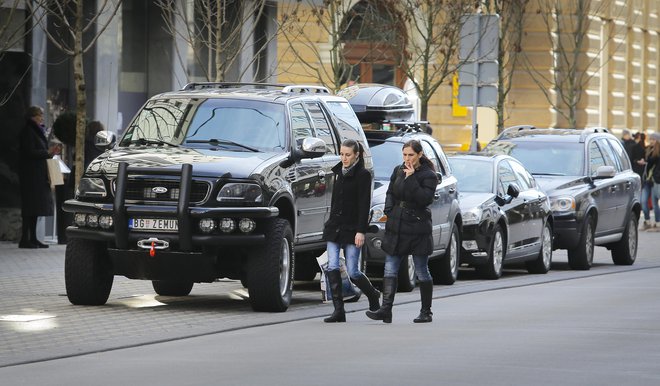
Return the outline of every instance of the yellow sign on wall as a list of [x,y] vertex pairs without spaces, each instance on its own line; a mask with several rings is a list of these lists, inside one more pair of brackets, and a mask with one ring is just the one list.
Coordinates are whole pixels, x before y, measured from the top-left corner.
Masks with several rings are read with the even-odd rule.
[[454,72],[452,79],[452,115],[455,117],[466,117],[468,112],[467,107],[459,105],[458,98],[459,91],[459,87],[458,74]]

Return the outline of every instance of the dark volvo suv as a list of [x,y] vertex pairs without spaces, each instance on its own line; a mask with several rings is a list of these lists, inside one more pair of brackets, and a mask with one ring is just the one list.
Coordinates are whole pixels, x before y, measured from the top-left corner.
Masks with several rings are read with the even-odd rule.
[[155,291],[161,295],[186,296],[196,282],[210,282],[223,277],[239,279],[248,289],[251,306],[257,311],[285,311],[290,303],[296,266],[310,270],[318,266],[314,258],[326,250],[321,231],[329,211],[334,178],[332,168],[338,161],[341,140],[352,138],[364,144],[366,168],[373,170],[368,146],[360,124],[346,99],[332,95],[323,87],[224,83],[188,84],[183,90],[156,95],[145,103],[116,145],[114,135],[102,131],[96,138],[98,146],[109,149],[90,164],[79,184],[75,199],[64,203],[64,210],[74,213],[74,224],[67,229],[68,242],[65,261],[66,294],[73,304],[99,305],[107,301],[115,275],[151,280]]
[[483,150],[487,152],[508,154],[518,159],[533,175],[540,186],[549,196],[554,219],[554,249],[568,249],[569,266],[574,269],[589,270],[593,261],[594,246],[604,246],[611,251],[613,262],[620,265],[630,265],[635,262],[637,251],[637,227],[641,208],[639,197],[641,184],[640,177],[632,171],[630,161],[620,141],[603,128],[571,129],[541,129],[528,126],[517,126],[506,129]]

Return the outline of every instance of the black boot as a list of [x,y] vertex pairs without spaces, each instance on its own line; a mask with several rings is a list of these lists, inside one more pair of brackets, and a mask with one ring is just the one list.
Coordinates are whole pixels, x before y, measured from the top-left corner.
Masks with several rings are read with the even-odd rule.
[[397,290],[398,282],[397,277],[383,277],[383,299],[382,306],[375,312],[371,311],[367,311],[366,314],[368,317],[374,320],[381,320],[385,323],[392,323],[392,308],[395,295]]
[[356,279],[351,279],[354,283],[367,297],[369,301],[369,311],[377,311],[380,307],[380,292],[376,289],[372,285],[367,277],[363,273]]
[[332,299],[334,307],[334,311],[331,316],[324,319],[324,322],[329,323],[342,322],[346,322],[345,314],[342,290],[342,283],[341,274],[339,270],[332,270],[327,272],[327,277],[331,291]]
[[432,321],[432,314],[431,309],[433,289],[433,281],[420,281],[419,285],[421,301],[421,308],[419,316],[412,321],[415,323],[427,323]]

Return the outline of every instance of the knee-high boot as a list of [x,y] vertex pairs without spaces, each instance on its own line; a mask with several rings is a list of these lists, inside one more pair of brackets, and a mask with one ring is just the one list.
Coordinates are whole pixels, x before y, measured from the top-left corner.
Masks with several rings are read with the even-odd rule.
[[380,307],[380,292],[375,288],[373,286],[367,277],[363,273],[356,279],[351,279],[355,284],[367,297],[369,301],[369,311],[377,311]]
[[382,306],[376,311],[367,311],[366,314],[368,317],[374,320],[381,320],[385,323],[392,323],[392,308],[395,295],[397,290],[398,282],[398,277],[383,277],[383,299]]
[[345,314],[342,290],[342,283],[341,274],[339,270],[332,270],[327,272],[327,278],[330,286],[334,308],[332,315],[324,319],[324,322],[329,323],[342,322],[346,322]]
[[431,309],[433,289],[433,281],[420,281],[419,285],[421,301],[421,308],[419,316],[412,321],[415,323],[427,323],[432,321],[432,314]]

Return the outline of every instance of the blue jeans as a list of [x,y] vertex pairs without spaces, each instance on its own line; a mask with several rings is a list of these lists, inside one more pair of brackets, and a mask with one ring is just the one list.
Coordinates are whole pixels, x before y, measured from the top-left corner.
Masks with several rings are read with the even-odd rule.
[[660,184],[658,183],[654,183],[653,186],[651,194],[652,202],[654,213],[655,220],[656,224],[660,222],[660,206],[658,202],[660,198]]
[[[649,197],[652,197],[653,183],[643,182],[642,185],[640,200],[641,202],[644,219],[648,221],[650,218],[650,209],[648,203]],[[654,214],[658,214],[655,208],[658,205],[653,205],[654,209]]]
[[327,243],[328,271],[336,270],[340,270],[339,255],[340,249],[344,249],[344,255],[348,274],[351,279],[356,279],[362,276],[362,272],[360,271],[358,266],[360,253],[360,249],[354,244],[341,244],[328,241]]
[[[428,263],[429,257],[427,256],[413,255],[416,277],[421,281],[431,281],[432,277],[428,268]],[[402,259],[405,257],[399,256],[386,255],[384,271],[384,277],[397,277]]]

